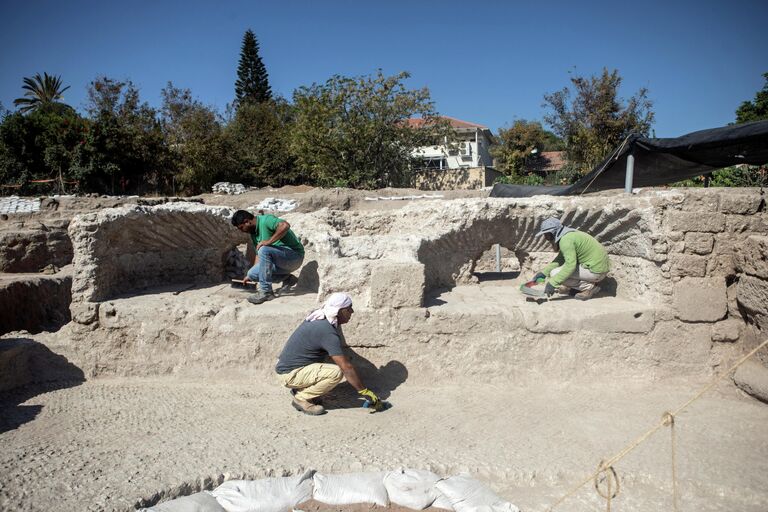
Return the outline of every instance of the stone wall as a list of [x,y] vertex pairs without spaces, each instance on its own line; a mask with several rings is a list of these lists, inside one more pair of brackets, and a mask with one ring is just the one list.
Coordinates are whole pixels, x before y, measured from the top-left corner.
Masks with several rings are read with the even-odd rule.
[[423,190],[444,190],[467,189],[477,189],[492,186],[497,177],[501,177],[502,173],[490,168],[482,167],[434,170],[428,170],[419,172],[414,180],[414,187]]
[[74,249],[74,272],[72,286],[72,317],[77,322],[90,323],[97,317],[98,303],[117,296],[141,292],[155,287],[172,284],[208,284],[222,282],[226,275],[226,265],[232,248],[243,241],[240,232],[229,223],[233,209],[220,207],[209,207],[188,203],[171,203],[158,206],[131,206],[104,210],[75,217],[68,228]]
[[11,226],[5,226],[0,235],[0,272],[17,273],[26,273],[37,272],[50,264],[62,267],[71,263],[73,255],[72,245],[67,234],[68,220],[62,219],[44,221],[37,219],[31,218],[17,222]]
[[19,277],[15,276],[1,276],[0,281],[0,334],[23,330],[33,333],[44,331],[55,331],[70,321],[71,265],[54,275],[39,275]]
[[[75,218],[70,228],[75,252],[72,311],[75,322],[89,325],[87,332],[107,328],[100,363],[115,358],[113,371],[130,358],[130,372],[150,372],[140,358],[119,353],[132,347],[148,349],[160,373],[213,364],[201,347],[225,345],[214,364],[269,369],[296,320],[333,291],[346,291],[354,296],[359,322],[349,328],[351,343],[374,362],[399,357],[425,375],[467,375],[516,366],[519,376],[554,371],[573,376],[597,372],[608,375],[652,375],[707,374],[745,351],[744,332],[752,332],[756,340],[766,330],[768,294],[765,248],[768,225],[762,197],[757,190],[653,190],[629,197],[615,194],[570,198],[543,197],[445,200],[410,204],[398,210],[365,212],[323,210],[285,215],[307,248],[299,285],[314,292],[312,300],[293,312],[287,324],[278,306],[235,306],[208,301],[197,313],[169,304],[172,321],[156,322],[156,345],[146,345],[151,322],[141,321],[142,308],[125,296],[165,284],[224,282],[225,262],[246,238],[229,224],[230,209],[191,205],[121,208]],[[604,291],[615,298],[527,307],[506,304],[514,290],[499,285],[508,295],[470,294],[473,308],[443,307],[434,299],[461,284],[472,285],[478,261],[496,242],[517,260],[525,276],[553,257],[544,240],[534,236],[542,219],[552,215],[604,242],[613,267]],[[171,297],[162,296],[151,310],[158,314]],[[191,358],[179,361],[179,347],[186,347]],[[136,323],[142,323],[141,340],[134,331]]]

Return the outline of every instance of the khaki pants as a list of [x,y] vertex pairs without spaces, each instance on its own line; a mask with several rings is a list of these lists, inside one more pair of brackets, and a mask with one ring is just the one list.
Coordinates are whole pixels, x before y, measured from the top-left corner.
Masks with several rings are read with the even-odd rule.
[[[606,277],[607,273],[595,274],[583,266],[579,265],[576,271],[567,278],[561,285],[578,290],[579,292],[590,291],[595,287],[596,283],[600,282]],[[550,274],[550,278],[553,277],[562,270],[562,266],[552,270]]]
[[334,387],[340,383],[343,378],[343,374],[340,368],[336,364],[319,363],[315,363],[293,370],[286,374],[277,374],[278,380],[286,387],[293,389],[299,390],[295,396],[298,399],[307,401],[324,395],[331,391]]

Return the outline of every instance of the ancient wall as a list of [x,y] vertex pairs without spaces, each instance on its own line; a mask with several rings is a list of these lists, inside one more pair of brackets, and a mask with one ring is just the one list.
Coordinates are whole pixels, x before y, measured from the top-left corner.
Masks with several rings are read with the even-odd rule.
[[[563,377],[601,375],[657,377],[688,374],[708,374],[745,351],[744,332],[764,333],[766,281],[763,256],[768,228],[763,200],[757,190],[650,191],[633,196],[609,195],[575,198],[465,199],[412,204],[396,210],[367,212],[322,210],[284,215],[308,250],[298,284],[309,294],[257,306],[198,290],[183,300],[167,294],[132,296],[151,286],[184,283],[225,283],[224,271],[233,247],[246,239],[228,223],[232,209],[192,205],[169,205],[108,210],[74,219],[70,231],[75,249],[75,276],[73,280],[73,322],[65,335],[85,341],[77,356],[90,373],[150,374],[239,368],[269,372],[284,341],[306,312],[335,290],[352,294],[358,313],[346,331],[349,344],[376,366],[398,361],[424,378],[448,378],[504,370],[510,378],[524,379],[551,372]],[[480,290],[473,269],[496,242],[517,259],[525,277],[553,256],[541,239],[534,236],[542,219],[551,215],[592,234],[606,245],[613,267],[602,298],[584,303],[569,301],[538,306],[526,304],[511,283]],[[151,309],[153,319],[143,319]]]
[[67,234],[68,220],[64,219],[45,221],[35,218],[30,218],[17,222],[13,225],[4,227],[0,234],[0,272],[17,273],[24,273],[37,272],[50,264],[60,267],[70,264],[73,256],[72,245]]
[[72,286],[72,316],[77,322],[90,323],[96,318],[98,305],[101,301],[121,295],[136,293],[158,286],[181,283],[208,284],[224,281],[227,262],[231,249],[242,241],[237,230],[230,223],[232,208],[210,207],[187,203],[171,203],[157,206],[132,206],[104,210],[75,217],[68,228],[74,249],[74,272]]
[[53,331],[58,329],[70,321],[71,266],[67,266],[60,272],[54,275],[12,276],[7,275],[0,277],[0,334],[23,330],[33,333],[37,333],[46,330]]

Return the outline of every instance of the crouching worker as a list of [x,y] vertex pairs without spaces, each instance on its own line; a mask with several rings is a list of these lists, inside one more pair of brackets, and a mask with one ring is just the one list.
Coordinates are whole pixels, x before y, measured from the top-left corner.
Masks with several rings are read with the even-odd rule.
[[256,293],[248,297],[248,301],[254,304],[260,304],[276,297],[271,284],[275,281],[282,281],[281,293],[295,287],[298,282],[298,278],[290,273],[299,268],[303,262],[304,256],[304,247],[290,228],[290,223],[271,214],[261,214],[257,216],[243,210],[237,210],[231,220],[232,224],[241,231],[250,235],[254,248],[254,257],[251,263],[251,267],[243,281],[258,282],[258,289]]
[[556,218],[550,217],[543,221],[537,236],[543,235],[553,246],[558,252],[557,257],[534,277],[535,282],[546,278],[545,293],[549,297],[559,289],[560,293],[569,294],[580,300],[587,300],[594,296],[601,289],[597,284],[605,278],[610,268],[606,250],[597,240],[588,234],[564,225]]
[[[349,321],[354,311],[351,298],[346,293],[333,293],[323,306],[310,314],[299,326],[289,338],[279,357],[276,367],[279,381],[286,387],[291,388],[293,395],[292,406],[299,411],[311,415],[320,415],[326,412],[323,406],[317,403],[318,399],[329,392],[345,378],[375,410],[379,410],[383,405],[379,398],[363,384],[356,371],[342,350],[342,341],[339,327]],[[335,364],[324,362],[328,356]]]

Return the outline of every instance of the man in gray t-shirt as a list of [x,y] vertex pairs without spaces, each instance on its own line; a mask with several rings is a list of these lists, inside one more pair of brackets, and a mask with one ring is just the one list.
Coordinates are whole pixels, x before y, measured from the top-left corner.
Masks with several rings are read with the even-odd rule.
[[[354,311],[350,297],[343,293],[334,293],[322,307],[309,315],[289,338],[279,357],[276,367],[278,378],[283,385],[292,389],[294,395],[292,403],[293,407],[302,412],[312,415],[320,415],[326,412],[323,406],[312,402],[330,391],[345,377],[361,396],[367,399],[375,410],[382,409],[382,403],[375,393],[365,387],[348,358],[343,354],[341,337],[338,328],[349,321]],[[335,364],[324,362],[329,356]]]

